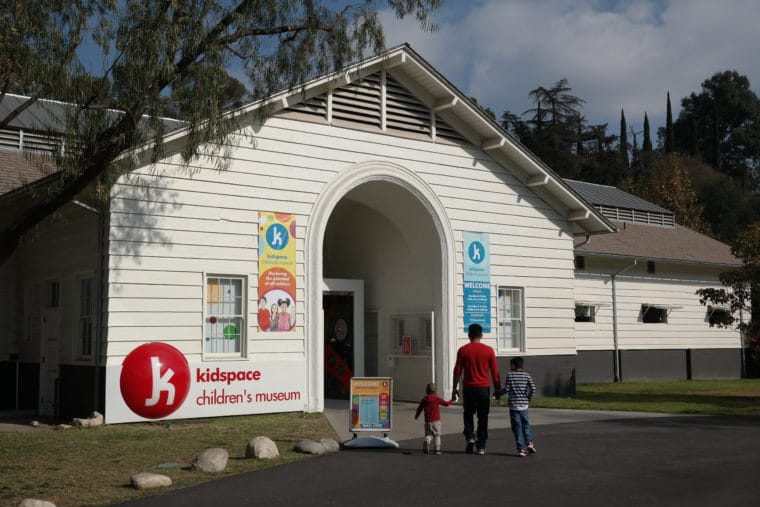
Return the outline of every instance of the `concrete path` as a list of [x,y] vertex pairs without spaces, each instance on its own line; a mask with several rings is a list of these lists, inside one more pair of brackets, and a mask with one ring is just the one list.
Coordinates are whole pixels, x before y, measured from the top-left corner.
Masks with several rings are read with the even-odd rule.
[[[530,418],[532,426],[563,423],[620,419],[654,418],[663,417],[675,417],[668,414],[632,412],[547,409],[532,409],[530,411]],[[393,404],[392,421],[392,430],[389,434],[389,438],[398,441],[420,438],[424,435],[422,415],[418,420],[414,420],[417,404],[398,402]],[[349,405],[348,400],[326,400],[325,415],[332,426],[342,441],[352,439],[352,434],[349,430]],[[461,432],[463,428],[462,411],[461,405],[455,405],[448,407],[441,407],[443,433],[454,433]],[[503,429],[509,427],[507,407],[491,408],[489,416],[489,429]]]

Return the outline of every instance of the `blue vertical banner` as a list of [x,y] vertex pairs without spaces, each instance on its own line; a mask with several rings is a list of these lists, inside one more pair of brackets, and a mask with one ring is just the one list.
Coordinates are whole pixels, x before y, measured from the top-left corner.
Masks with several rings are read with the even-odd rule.
[[477,323],[483,327],[484,334],[491,332],[490,278],[490,244],[488,234],[463,231],[464,261],[464,271],[463,275],[464,285],[464,327],[466,332],[470,324]]

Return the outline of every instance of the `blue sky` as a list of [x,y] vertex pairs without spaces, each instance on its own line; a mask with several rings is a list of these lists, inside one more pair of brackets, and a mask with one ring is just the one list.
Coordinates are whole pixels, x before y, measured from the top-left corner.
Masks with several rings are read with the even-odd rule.
[[628,125],[642,130],[644,111],[648,113],[653,130],[664,124],[666,93],[670,90],[674,116],[678,114],[681,98],[701,89],[701,83],[720,70],[736,70],[749,78],[756,93],[760,91],[760,0],[642,0],[620,1],[581,0],[447,0],[433,18],[440,28],[433,33],[422,33],[414,20],[397,21],[387,13],[383,16],[388,47],[406,42],[464,92],[501,115],[507,109],[519,114],[531,107],[529,91],[539,86],[549,87],[564,77],[568,80],[574,94],[586,100],[583,112],[590,123],[609,123],[609,132],[618,133],[621,108],[625,110]]

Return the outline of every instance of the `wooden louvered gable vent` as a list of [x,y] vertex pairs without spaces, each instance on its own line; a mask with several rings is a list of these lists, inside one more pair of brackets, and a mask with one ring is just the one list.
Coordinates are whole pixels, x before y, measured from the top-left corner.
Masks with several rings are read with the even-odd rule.
[[56,151],[58,147],[56,140],[45,134],[28,130],[9,128],[0,129],[0,148],[14,150],[33,152],[41,152],[52,153]]
[[410,132],[426,134],[431,135],[431,110],[421,102],[391,77],[387,75],[386,82],[386,126],[389,131]]
[[596,207],[604,216],[614,221],[637,223],[665,227],[675,227],[675,218],[673,214],[614,207],[601,205]]
[[333,120],[344,120],[377,127],[381,127],[381,93],[380,78],[378,73],[367,77],[358,82],[350,84],[334,90],[332,101],[332,114]]
[[[286,112],[298,113],[298,118],[323,122],[330,121],[333,125],[383,131],[400,136],[428,139],[432,138],[457,142],[468,142],[461,135],[412,94],[401,84],[386,73],[385,78],[385,90],[383,86],[383,75],[378,72],[353,83],[334,89],[329,96],[325,94],[310,98],[287,108]],[[385,118],[383,123],[383,101],[385,105]],[[433,120],[436,126],[433,130]]]

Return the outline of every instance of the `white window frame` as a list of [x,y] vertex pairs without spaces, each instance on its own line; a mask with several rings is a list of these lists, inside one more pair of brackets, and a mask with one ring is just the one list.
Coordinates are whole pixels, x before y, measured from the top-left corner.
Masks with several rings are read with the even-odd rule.
[[[524,297],[525,292],[524,287],[506,286],[497,286],[496,294],[497,340],[497,353],[501,355],[525,351],[526,338],[525,335],[525,301]],[[510,312],[509,319],[512,325],[509,330],[517,330],[519,334],[517,346],[514,346],[514,331],[511,332],[509,337],[502,336],[504,334],[502,323],[506,323],[507,318],[501,304],[501,297],[502,291],[513,291],[512,296],[513,303]],[[519,315],[515,316],[513,311],[515,298],[518,302]]]
[[[242,359],[247,358],[247,354],[248,342],[247,344],[249,318],[248,313],[248,276],[237,274],[203,273],[203,301],[202,344],[202,352],[203,360],[236,359]],[[241,293],[239,297],[241,306],[239,314],[233,313],[225,314],[219,313],[209,314],[208,289],[208,285],[209,281],[214,279],[222,280],[233,280],[240,281]],[[240,319],[242,324],[238,327],[239,339],[239,351],[212,351],[208,350],[208,341],[220,339],[207,336],[207,327],[212,316],[218,319]]]
[[[74,359],[78,361],[91,361],[96,338],[95,327],[97,321],[95,313],[95,278],[93,272],[82,272],[80,273],[75,273],[73,281],[73,317],[72,321],[73,325],[73,330],[72,334],[74,338]],[[90,280],[89,295],[89,314],[85,315],[82,311],[82,296],[81,283],[86,280]],[[82,331],[82,323],[86,324],[89,320],[89,352],[85,346],[84,337]]]

